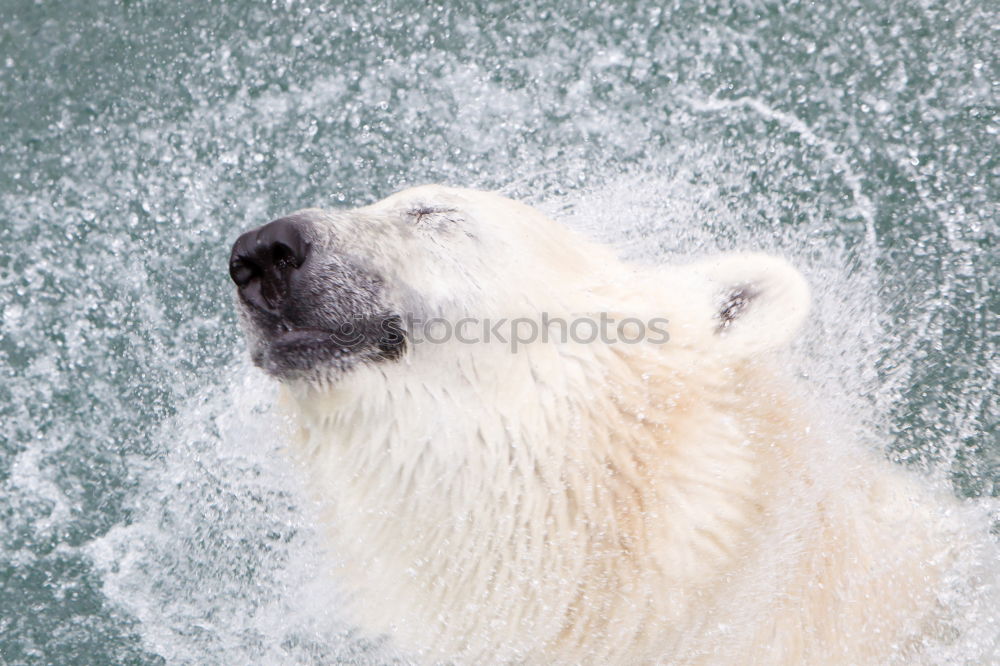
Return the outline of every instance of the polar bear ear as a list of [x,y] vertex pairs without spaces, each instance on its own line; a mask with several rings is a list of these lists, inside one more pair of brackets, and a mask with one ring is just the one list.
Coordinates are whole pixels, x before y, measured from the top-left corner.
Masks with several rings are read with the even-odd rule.
[[735,356],[745,356],[779,347],[789,342],[801,326],[809,310],[810,300],[809,288],[801,273],[783,259],[759,253],[721,255],[692,265],[707,290],[702,294],[710,300],[709,344],[721,354]]

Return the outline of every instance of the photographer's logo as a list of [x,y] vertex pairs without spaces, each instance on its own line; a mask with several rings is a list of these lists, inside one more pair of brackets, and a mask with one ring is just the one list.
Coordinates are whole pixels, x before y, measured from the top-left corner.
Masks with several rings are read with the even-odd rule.
[[563,316],[553,316],[544,312],[538,317],[493,318],[465,317],[454,319],[439,317],[422,319],[411,315],[378,319],[360,317],[341,323],[331,334],[338,345],[349,348],[377,339],[380,345],[399,346],[404,336],[411,345],[456,343],[463,344],[505,344],[513,354],[525,346],[536,343],[577,344],[666,344],[670,338],[667,328],[668,319],[660,317],[645,319],[630,317],[617,319],[608,312]]

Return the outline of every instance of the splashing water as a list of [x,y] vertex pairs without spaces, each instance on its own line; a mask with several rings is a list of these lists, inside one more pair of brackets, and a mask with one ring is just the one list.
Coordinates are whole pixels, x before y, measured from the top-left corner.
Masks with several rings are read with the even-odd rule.
[[[755,247],[788,255],[814,286],[815,314],[795,352],[805,386],[822,400],[828,427],[946,481],[980,511],[999,493],[997,317],[998,121],[995,88],[1000,72],[990,30],[997,13],[986,0],[876,8],[863,3],[625,3],[476,4],[241,2],[183,7],[158,1],[62,2],[59,9],[16,0],[0,7],[0,462],[0,659],[6,663],[383,663],[396,658],[385,645],[364,642],[339,615],[338,592],[314,574],[325,557],[298,476],[279,451],[287,426],[270,408],[274,386],[244,359],[225,269],[228,246],[239,232],[298,207],[364,204],[409,184],[433,181],[504,190],[645,262],[683,261],[719,250]],[[982,660],[1000,632],[998,606],[958,579],[948,602],[965,618],[965,638],[932,654],[941,663]]]

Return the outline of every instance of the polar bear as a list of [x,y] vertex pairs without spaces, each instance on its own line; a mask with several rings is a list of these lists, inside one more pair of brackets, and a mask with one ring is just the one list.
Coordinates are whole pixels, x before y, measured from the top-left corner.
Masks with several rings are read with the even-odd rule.
[[[277,379],[300,431],[290,450],[307,464],[310,490],[322,501],[324,526],[338,560],[330,565],[348,594],[348,616],[370,635],[389,635],[395,645],[421,663],[640,664],[862,664],[914,659],[924,636],[941,630],[935,592],[948,551],[938,500],[876,458],[836,461],[814,432],[794,384],[772,353],[789,343],[808,313],[810,293],[801,274],[783,259],[759,254],[729,254],[673,268],[632,265],[527,206],[491,193],[426,185],[404,191],[370,206],[348,211],[302,210],[246,233],[235,242],[229,266],[253,361]],[[595,337],[596,321],[615,322]]]

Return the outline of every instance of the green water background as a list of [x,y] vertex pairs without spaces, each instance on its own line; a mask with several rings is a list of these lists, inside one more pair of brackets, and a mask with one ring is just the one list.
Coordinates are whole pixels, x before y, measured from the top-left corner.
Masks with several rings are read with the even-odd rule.
[[[653,173],[706,211],[760,235],[793,232],[807,246],[841,248],[844,274],[866,273],[852,288],[864,289],[881,327],[860,392],[869,392],[884,446],[909,465],[942,464],[962,496],[999,494],[997,227],[1000,192],[998,8],[991,0],[948,2],[381,2],[372,3],[92,1],[40,2],[2,0],[0,15],[0,663],[225,663],[224,619],[261,606],[258,575],[301,529],[281,488],[242,487],[197,461],[217,446],[225,405],[189,415],[244,363],[226,275],[227,248],[239,232],[295,208],[366,203],[411,183],[440,182],[504,190],[536,202],[567,201],[623,176]],[[349,635],[333,647],[256,627],[225,635],[258,662],[354,659]],[[95,547],[141,526],[144,534],[182,534],[144,549],[159,554],[141,562],[150,585],[112,593],[111,582],[128,557],[95,555]],[[615,235],[660,256],[679,250],[642,226]],[[163,471],[178,441],[184,442],[184,480]],[[189,598],[184,610],[159,599]],[[202,516],[185,524],[172,511]],[[150,512],[150,502],[181,507]]]

